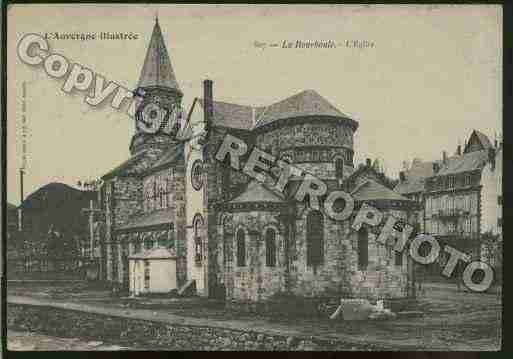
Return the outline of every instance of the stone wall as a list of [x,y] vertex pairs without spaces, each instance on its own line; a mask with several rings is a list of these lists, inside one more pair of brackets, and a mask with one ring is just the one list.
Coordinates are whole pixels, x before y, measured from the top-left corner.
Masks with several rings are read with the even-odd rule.
[[150,348],[154,350],[198,351],[205,350],[259,350],[272,351],[307,350],[378,350],[388,349],[365,344],[357,344],[344,342],[339,340],[302,336],[290,336],[258,332],[249,329],[241,330],[213,327],[171,324],[135,319],[103,315],[51,307],[9,304],[7,311],[7,325],[9,329],[42,333],[62,337],[77,337],[93,340],[100,340],[137,348]]
[[115,227],[118,227],[128,222],[131,217],[142,212],[142,183],[140,179],[131,177],[120,177],[115,180],[114,193],[116,204],[114,208],[115,222]]
[[[280,212],[270,212],[253,211],[235,213],[231,222],[224,230],[224,236],[227,246],[223,248],[223,243],[219,240],[218,251],[229,250],[230,254],[226,260],[225,264],[219,262],[219,267],[225,270],[225,278],[230,278],[225,283],[227,300],[234,300],[242,302],[257,302],[266,300],[275,294],[284,290],[284,274],[286,266],[285,257],[285,240],[282,227],[276,218]],[[265,232],[268,228],[274,229],[276,234],[276,265],[272,267],[266,266],[266,259]],[[240,229],[244,231],[246,244],[246,266],[237,266],[236,232]]]
[[353,149],[353,130],[348,126],[338,123],[328,123],[318,119],[313,119],[311,123],[296,124],[288,126],[283,126],[273,130],[264,133],[258,134],[256,142],[260,147],[264,149],[269,146],[273,148],[283,149],[292,147],[315,146],[343,146],[349,149]]
[[[229,253],[226,259],[218,255],[219,268],[222,268],[227,301],[251,306],[254,303],[272,300],[274,296],[291,295],[301,298],[326,298],[361,297],[374,300],[379,299],[404,298],[408,296],[408,272],[407,255],[403,253],[401,262],[396,262],[396,254],[389,246],[381,245],[376,239],[381,227],[373,231],[369,229],[368,240],[368,266],[362,270],[358,266],[358,233],[351,228],[352,220],[342,222],[334,221],[325,216],[323,224],[323,262],[315,266],[307,265],[307,218],[309,211],[298,205],[297,211],[298,215],[293,231],[289,237],[285,234],[284,225],[277,220],[279,212],[254,211],[234,212],[219,230],[218,252],[225,251]],[[276,267],[268,269],[265,265],[264,230],[270,225],[279,229]],[[239,229],[243,230],[246,236],[246,266],[238,267],[236,263],[236,234]],[[389,215],[407,220],[407,212],[388,208],[385,212],[384,224]],[[287,256],[285,252],[285,238],[289,238]],[[287,268],[287,259],[290,264]]]

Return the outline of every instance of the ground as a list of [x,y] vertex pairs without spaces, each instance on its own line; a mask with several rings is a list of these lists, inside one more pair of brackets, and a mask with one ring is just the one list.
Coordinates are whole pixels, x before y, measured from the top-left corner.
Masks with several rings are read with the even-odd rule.
[[[267,317],[255,314],[239,313],[227,310],[220,302],[202,299],[151,300],[139,301],[137,306],[128,307],[126,300],[112,298],[107,290],[80,282],[66,284],[33,282],[8,283],[8,300],[13,302],[32,303],[53,303],[70,309],[93,310],[116,315],[197,325],[223,326],[234,328],[255,328],[262,331],[271,331],[288,335],[295,334],[339,338],[359,346],[363,343],[403,350],[427,349],[438,350],[500,350],[502,330],[501,321],[502,307],[500,294],[487,294],[458,291],[453,283],[437,283],[425,284],[423,292],[419,296],[419,308],[424,315],[381,321],[360,321],[356,322],[332,321],[326,318],[307,318]],[[8,332],[9,345],[27,333]],[[37,348],[42,342],[37,335],[34,340]],[[76,345],[82,345],[79,339]]]
[[62,338],[29,332],[20,332],[12,330],[9,330],[8,335],[8,349],[15,351],[58,351],[62,350],[71,351],[97,351],[131,350],[133,348],[104,343],[100,341],[84,341],[77,338]]

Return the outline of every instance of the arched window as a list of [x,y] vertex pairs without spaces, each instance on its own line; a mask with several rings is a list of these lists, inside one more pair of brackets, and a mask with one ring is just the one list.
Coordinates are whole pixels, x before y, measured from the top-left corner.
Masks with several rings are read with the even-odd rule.
[[266,264],[266,266],[271,267],[275,267],[276,265],[276,233],[274,229],[270,228],[265,232]]
[[344,165],[344,159],[339,157],[335,159],[335,170],[336,178],[339,179],[343,179]]
[[358,232],[358,270],[366,270],[368,265],[368,230],[363,227],[362,226]]
[[241,267],[246,265],[246,252],[245,235],[244,231],[240,228],[237,232],[236,236],[237,248],[237,266]]
[[199,213],[194,216],[193,223],[194,238],[195,250],[195,260],[197,263],[201,263],[202,259],[202,244],[201,231],[204,224],[203,217]]
[[223,221],[223,263],[225,264],[232,261],[232,246],[230,242],[231,241],[231,237],[229,233],[228,234],[228,229],[227,227],[230,220],[228,217],[225,217]]
[[324,258],[323,241],[323,234],[324,228],[323,223],[324,219],[322,213],[318,211],[311,211],[307,217],[307,265],[311,265],[315,266],[321,264]]
[[394,251],[395,255],[395,265],[398,266],[402,266],[403,264],[403,254],[402,252]]

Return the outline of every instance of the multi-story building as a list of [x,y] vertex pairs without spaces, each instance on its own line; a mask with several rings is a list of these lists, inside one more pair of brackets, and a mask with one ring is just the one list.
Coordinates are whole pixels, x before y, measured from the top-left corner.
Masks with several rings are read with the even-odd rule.
[[417,158],[412,161],[411,166],[410,166],[399,173],[399,181],[395,187],[394,190],[404,196],[416,202],[420,205],[420,210],[415,213],[415,221],[420,232],[424,232],[424,219],[425,197],[425,187],[426,179],[435,175],[435,171],[439,168],[439,161],[432,162],[428,161],[423,161]]
[[459,249],[464,250],[474,258],[479,258],[479,244],[481,212],[481,171],[493,154],[494,149],[487,137],[475,129],[469,139],[462,154],[459,149],[455,156],[448,157],[444,151],[440,167],[435,171],[435,175],[430,177],[426,181],[424,225],[426,232],[432,234],[443,243],[451,244]]

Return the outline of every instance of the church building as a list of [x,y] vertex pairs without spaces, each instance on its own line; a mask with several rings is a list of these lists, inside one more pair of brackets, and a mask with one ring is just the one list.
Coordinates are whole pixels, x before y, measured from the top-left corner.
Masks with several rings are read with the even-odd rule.
[[143,258],[140,254],[153,248],[170,248],[176,263],[176,282],[179,289],[194,288],[196,295],[223,298],[230,303],[259,304],[283,294],[311,298],[331,297],[404,298],[413,295],[411,263],[407,256],[375,241],[378,230],[363,226],[358,232],[351,228],[353,217],[339,223],[322,213],[292,199],[303,177],[292,177],[282,196],[277,194],[261,183],[217,160],[215,154],[227,133],[245,141],[250,149],[254,146],[324,181],[330,191],[342,189],[354,196],[356,208],[366,203],[409,222],[416,217],[420,205],[391,189],[390,181],[368,161],[355,167],[353,138],[359,123],[339,110],[314,90],[306,90],[266,106],[241,105],[214,100],[214,82],[204,80],[204,94],[194,99],[189,110],[181,112],[182,92],[173,70],[160,25],[156,20],[136,91],[142,98],[135,120],[136,132],[130,143],[130,158],[104,176],[100,197],[104,218],[99,236],[102,243],[101,271],[104,279],[129,288],[129,258]]

